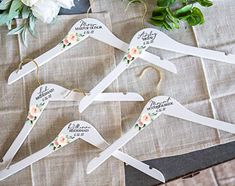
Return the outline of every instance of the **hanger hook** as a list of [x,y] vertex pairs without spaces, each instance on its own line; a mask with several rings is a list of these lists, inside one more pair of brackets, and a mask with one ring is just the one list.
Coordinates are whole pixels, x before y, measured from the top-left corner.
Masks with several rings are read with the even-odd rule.
[[65,98],[66,98],[73,92],[83,93],[84,96],[86,96],[86,94],[83,90],[78,87],[78,88],[73,89],[68,92],[64,97]]
[[41,83],[41,82],[39,78],[39,66],[35,60],[30,58],[25,58],[27,59],[22,60],[20,63],[16,72],[17,73],[22,69],[22,65],[31,61],[34,63],[35,63],[36,67],[37,67],[36,74],[36,78],[39,85],[40,87]]
[[159,95],[160,87],[162,83],[164,75],[162,71],[155,67],[151,66],[148,66],[146,67],[142,70],[138,76],[141,80],[142,78],[148,70],[152,69],[155,70],[156,73],[160,75],[160,78],[157,84],[157,95]]
[[[147,4],[145,0],[138,0],[142,5],[143,3],[144,11],[142,18],[142,26],[144,29],[144,21],[147,14],[148,9]],[[132,0],[130,1],[129,1],[125,9],[125,11],[127,11],[130,5],[131,4],[137,0]]]
[[92,0],[91,2],[90,0],[90,5],[87,11],[87,18],[89,18],[89,13],[91,9],[91,7],[96,0]]

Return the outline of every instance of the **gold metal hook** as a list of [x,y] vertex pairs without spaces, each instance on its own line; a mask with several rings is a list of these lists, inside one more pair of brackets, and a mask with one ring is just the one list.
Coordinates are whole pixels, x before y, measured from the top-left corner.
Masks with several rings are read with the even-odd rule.
[[36,78],[39,85],[41,85],[41,83],[39,77],[39,67],[37,63],[34,59],[27,58],[23,60],[20,62],[20,63],[16,72],[17,73],[22,69],[22,65],[31,61],[34,63],[35,63],[36,67],[37,67],[36,74]]
[[159,93],[160,87],[162,83],[164,75],[162,71],[157,68],[156,68],[152,66],[148,66],[144,68],[138,76],[140,79],[144,76],[147,71],[151,69],[155,70],[156,73],[160,75],[160,78],[157,84],[157,96]]

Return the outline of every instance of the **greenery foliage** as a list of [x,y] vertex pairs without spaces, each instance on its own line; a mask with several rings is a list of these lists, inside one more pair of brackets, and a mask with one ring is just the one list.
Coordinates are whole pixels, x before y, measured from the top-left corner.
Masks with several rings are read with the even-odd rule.
[[[213,5],[212,1],[208,0],[156,0],[155,6],[153,9],[152,15],[148,21],[150,23],[155,26],[163,28],[167,30],[178,29],[180,26],[180,22],[183,21],[188,23],[188,25],[193,26],[200,25],[204,23],[204,18],[203,14],[198,6],[194,6],[197,4],[204,7],[209,7]],[[145,1],[141,0],[129,0],[130,3],[142,3]]]

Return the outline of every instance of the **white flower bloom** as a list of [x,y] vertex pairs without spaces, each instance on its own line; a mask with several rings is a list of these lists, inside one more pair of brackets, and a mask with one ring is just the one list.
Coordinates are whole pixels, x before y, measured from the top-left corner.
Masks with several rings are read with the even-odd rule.
[[31,7],[38,1],[40,0],[21,0],[23,4],[24,4]]
[[75,0],[55,0],[58,4],[60,6],[66,9],[71,9],[72,6],[75,6],[74,1]]
[[58,14],[60,9],[60,6],[53,0],[38,0],[37,3],[34,4],[31,9],[34,16],[39,19],[45,23],[51,23]]

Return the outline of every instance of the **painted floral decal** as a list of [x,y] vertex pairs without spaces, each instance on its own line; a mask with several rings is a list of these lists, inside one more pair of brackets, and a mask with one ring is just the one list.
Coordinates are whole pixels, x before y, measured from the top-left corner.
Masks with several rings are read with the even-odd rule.
[[128,64],[132,62],[133,60],[139,56],[145,47],[143,46],[140,47],[138,46],[130,49],[128,49],[128,52],[124,58],[124,61],[128,62],[126,63]]
[[38,105],[34,105],[30,107],[29,112],[27,117],[26,122],[27,123],[31,125],[33,125],[35,121],[36,121],[40,114],[43,109],[43,108],[45,104],[46,103],[41,103]]
[[80,40],[83,36],[84,35],[80,34],[74,32],[70,32],[63,40],[61,43],[62,43],[63,47],[63,48],[67,48],[66,47],[71,45],[76,42]]
[[72,142],[72,139],[74,139],[73,137],[63,134],[59,134],[56,138],[50,145],[53,149],[54,151],[57,150],[62,147]]
[[138,121],[135,125],[135,128],[139,128],[137,129],[140,130],[142,129],[151,123],[154,119],[154,116],[156,115],[151,115],[148,113],[142,115],[141,116]]

